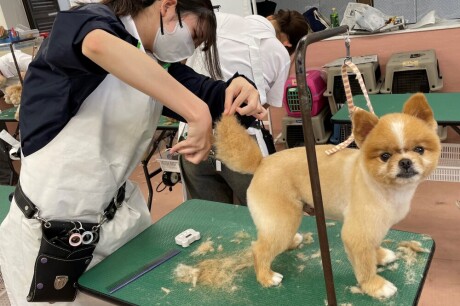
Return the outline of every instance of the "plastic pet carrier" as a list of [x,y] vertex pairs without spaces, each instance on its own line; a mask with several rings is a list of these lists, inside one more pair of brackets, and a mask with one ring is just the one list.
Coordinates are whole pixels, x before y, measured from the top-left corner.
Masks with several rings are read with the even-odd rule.
[[[332,114],[335,114],[346,102],[346,98],[341,73],[341,67],[345,58],[341,58],[325,66],[327,74],[327,88],[324,94],[329,100],[329,104]],[[370,56],[352,57],[352,60],[361,72],[368,94],[374,94],[379,93],[382,83],[381,72],[377,56]],[[354,74],[349,72],[349,78],[351,90],[353,95],[362,94],[358,81]]]
[[396,53],[391,56],[386,66],[385,80],[380,92],[383,93],[391,93],[395,94],[402,93],[414,93],[419,92],[428,93],[434,91],[440,91],[443,87],[443,80],[439,68],[439,64],[436,55],[435,50],[424,50],[420,51],[416,51]]
[[[320,70],[309,70],[306,77],[307,83],[308,88],[312,97],[312,103],[311,116],[315,116],[319,114],[326,104],[326,100],[323,94],[326,89],[326,83],[322,76]],[[288,116],[295,117],[301,117],[300,103],[299,101],[298,94],[296,76],[290,76],[287,80],[285,84],[284,91],[283,104],[287,112]]]
[[[300,146],[304,146],[304,139],[302,125],[302,119],[293,117],[286,116],[282,120],[282,135],[285,142],[287,148],[291,148]],[[311,117],[314,137],[317,144],[323,144],[327,142],[331,134],[331,127],[330,120],[331,114],[329,108],[325,107],[317,116]]]

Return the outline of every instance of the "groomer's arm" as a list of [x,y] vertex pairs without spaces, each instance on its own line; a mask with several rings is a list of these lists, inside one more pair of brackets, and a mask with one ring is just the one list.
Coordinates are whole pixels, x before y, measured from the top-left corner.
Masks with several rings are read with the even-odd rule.
[[[260,105],[258,92],[254,84],[241,75],[237,74],[226,82],[222,81],[214,80],[198,73],[188,66],[181,64],[172,64],[167,71],[178,81],[208,104],[213,120],[219,119],[225,109],[225,99],[231,97],[235,96],[247,104],[247,108],[253,109],[252,113],[249,110],[248,115],[239,116],[242,121],[251,123],[254,119],[252,116],[263,111]],[[172,117],[184,121],[177,117],[174,113],[169,110],[164,108],[164,115]],[[251,117],[251,119],[246,117]]]
[[207,105],[170,76],[162,67],[147,55],[128,43],[102,30],[93,30],[85,36],[82,46],[82,53],[91,60],[111,74],[128,84],[159,101],[166,106],[186,119],[189,124],[189,138],[171,149],[184,154],[189,161],[197,163],[206,158],[211,146],[211,117]]

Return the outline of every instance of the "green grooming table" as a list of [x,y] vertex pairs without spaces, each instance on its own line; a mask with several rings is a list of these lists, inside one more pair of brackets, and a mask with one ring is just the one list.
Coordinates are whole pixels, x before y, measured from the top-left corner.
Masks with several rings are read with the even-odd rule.
[[17,122],[17,120],[15,118],[15,112],[16,114],[17,107],[12,107],[1,111],[0,116],[0,121],[3,122]]
[[[256,281],[253,266],[240,271],[231,287],[223,289],[217,289],[198,284],[196,287],[176,281],[172,271],[180,264],[193,265],[204,259],[217,258],[247,249],[256,236],[256,231],[247,208],[245,207],[199,200],[189,200],[184,203],[91,269],[85,272],[79,280],[79,286],[81,290],[117,304],[154,305],[305,305],[319,306],[325,305],[326,294],[315,221],[315,217],[304,217],[300,231],[302,233],[312,232],[314,242],[295,250],[286,252],[277,257],[273,265],[274,270],[283,274],[284,278],[280,287],[263,288]],[[395,296],[382,302],[365,295],[350,292],[350,288],[357,285],[351,266],[346,257],[340,237],[341,224],[337,222],[328,222],[328,233],[338,305],[368,306],[373,305],[416,305],[434,252],[435,244],[430,237],[420,234],[391,230],[387,236],[385,246],[396,252],[399,241],[419,240],[429,252],[417,254],[416,261],[409,267],[402,258],[396,261],[398,267],[394,271],[384,267],[380,274],[395,284],[399,290]],[[111,295],[108,289],[145,265],[171,250],[182,250],[179,254],[154,269]],[[189,227],[201,232],[201,239],[187,248],[183,248],[175,244],[174,237]],[[216,250],[218,245],[223,245],[223,252],[216,251],[197,258],[190,255],[201,243],[211,238]],[[235,233],[245,231],[251,238],[235,241]]]
[[4,185],[0,185],[0,225],[3,220],[4,220],[6,216],[9,211],[10,205],[9,196],[13,191],[14,193],[15,188],[14,186]]
[[[425,95],[434,113],[435,118],[439,125],[444,126],[450,126],[458,132],[460,131],[457,127],[460,123],[460,93],[426,93]],[[400,113],[402,110],[404,102],[413,94],[379,94],[369,96],[372,105],[376,115],[380,117],[381,116],[390,113]],[[350,123],[350,119],[347,106],[346,104],[331,117],[332,123]],[[365,99],[363,95],[357,95],[353,97],[355,105],[367,110],[368,110]]]

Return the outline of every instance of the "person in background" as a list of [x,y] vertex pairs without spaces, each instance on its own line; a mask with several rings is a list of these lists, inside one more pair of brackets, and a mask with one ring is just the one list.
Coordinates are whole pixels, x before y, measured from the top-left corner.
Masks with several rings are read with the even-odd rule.
[[[285,82],[289,74],[290,64],[299,40],[308,33],[308,26],[303,16],[298,11],[291,11],[279,10],[277,14],[266,17],[254,15],[244,17],[217,12],[217,47],[224,81],[232,76],[236,71],[250,78],[256,85],[259,91],[261,103],[266,107],[270,106],[281,107]],[[210,155],[208,159],[196,165],[183,158],[180,159],[182,179],[185,184],[189,198],[194,198],[227,203],[246,204],[246,191],[253,176],[234,172]],[[203,54],[198,50],[186,63],[199,72],[208,75],[203,59]],[[258,141],[264,154],[268,153],[262,142]],[[255,134],[260,131],[249,132]]]
[[[22,152],[20,179],[8,214],[0,226],[0,265],[8,296],[12,305],[36,305],[32,302],[53,302],[56,306],[75,299],[72,305],[96,305],[102,302],[76,290],[76,281],[85,269],[96,264],[149,226],[152,221],[142,193],[128,178],[139,163],[151,140],[164,107],[189,123],[189,137],[172,148],[173,153],[180,153],[188,162],[197,163],[208,157],[211,146],[212,119],[209,106],[165,71],[170,63],[179,62],[191,56],[196,46],[202,46],[211,75],[220,75],[216,46],[216,20],[210,0],[104,0],[96,4],[86,4],[71,10],[58,13],[51,32],[30,64],[24,82],[20,115],[20,129]],[[225,101],[219,105],[220,111],[259,116],[262,112],[257,91],[245,78],[236,75],[226,84]],[[191,84],[201,84],[206,79]]]
[[28,66],[32,60],[32,56],[19,50],[15,50],[14,53],[18,66],[19,72],[14,61],[13,54],[10,52],[1,56],[0,57],[0,88],[5,85],[9,85],[7,82],[8,79],[13,79],[17,82],[19,73],[24,74],[27,70]]

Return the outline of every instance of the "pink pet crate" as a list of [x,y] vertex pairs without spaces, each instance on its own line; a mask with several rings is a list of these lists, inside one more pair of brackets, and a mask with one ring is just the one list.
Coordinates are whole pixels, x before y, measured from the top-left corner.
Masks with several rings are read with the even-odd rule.
[[[312,103],[311,116],[315,116],[319,114],[326,104],[327,104],[326,99],[323,94],[326,89],[327,85],[321,74],[321,70],[309,70],[306,75],[307,81],[307,85],[311,93],[312,97]],[[288,116],[293,117],[301,117],[300,103],[299,101],[298,94],[296,76],[290,76],[287,80],[285,84],[284,91],[283,104],[287,112]]]

